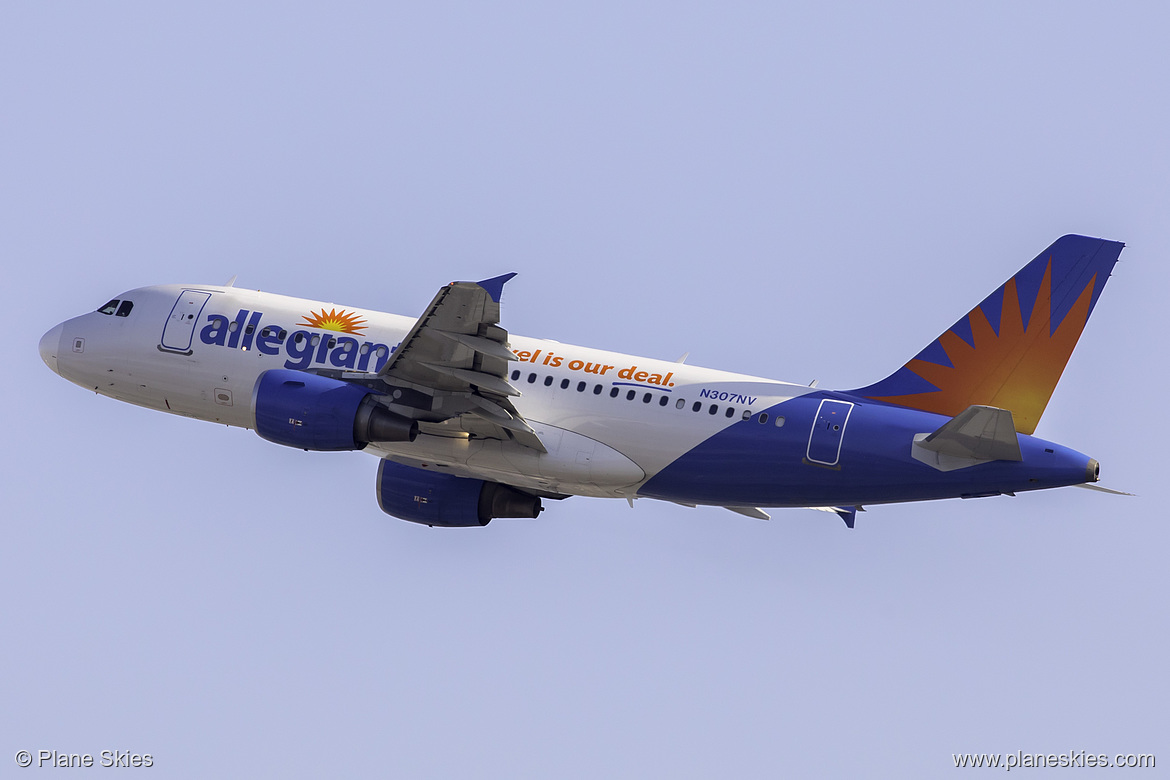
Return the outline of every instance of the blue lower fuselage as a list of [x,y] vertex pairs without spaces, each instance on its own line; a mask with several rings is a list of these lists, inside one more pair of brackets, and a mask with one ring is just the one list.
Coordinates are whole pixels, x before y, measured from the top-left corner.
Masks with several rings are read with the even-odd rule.
[[1082,453],[1032,436],[1018,435],[1022,461],[989,461],[945,472],[912,457],[915,435],[934,432],[948,421],[947,417],[833,392],[817,392],[791,399],[729,426],[665,467],[639,489],[639,495],[695,504],[782,507],[843,506],[1003,494],[1078,484],[1095,479],[1096,462]]

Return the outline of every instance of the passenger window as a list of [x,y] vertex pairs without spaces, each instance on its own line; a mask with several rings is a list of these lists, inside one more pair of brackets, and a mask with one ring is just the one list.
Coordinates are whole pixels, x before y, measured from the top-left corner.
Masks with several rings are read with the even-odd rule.
[[[278,341],[284,341],[287,335],[287,330],[281,329],[277,335]],[[363,345],[362,351],[363,355],[367,353],[369,348],[368,345]]]
[[667,395],[660,396],[659,405],[665,407],[668,403],[669,399]]
[[545,377],[543,385],[544,384],[547,388],[547,386],[551,386],[553,381],[553,377],[551,375]]
[[610,395],[611,397],[616,398],[620,391],[618,387],[613,387],[611,390]]
[[762,412],[759,416],[759,424],[766,424],[768,420],[769,416],[766,412]]
[[125,299],[118,308],[116,312],[116,316],[121,317],[127,317],[130,313],[133,307],[133,302]]
[[710,415],[716,415],[718,411],[718,404],[711,404],[708,411]]
[[254,324],[249,323],[245,328],[245,335],[251,335],[254,331],[255,327]]
[[744,410],[743,415],[742,413],[742,418],[745,422],[751,418],[752,414],[749,410]]
[[113,315],[117,308],[120,302],[118,299],[113,299],[97,310],[99,312],[108,315]]
[[565,389],[569,388],[570,380],[566,378],[562,380],[560,385],[561,389]]
[[728,407],[725,415],[727,418],[731,418],[735,415],[735,411],[733,407]]
[[648,392],[644,394],[643,399],[643,403],[647,403],[648,405],[652,399],[652,394]]
[[680,410],[684,408],[685,404],[685,399],[679,398],[676,402],[676,408]]
[[627,391],[627,400],[633,400],[636,395],[636,391],[632,390]]
[[531,384],[535,383],[537,376],[535,373],[531,373],[528,375],[527,382]]
[[514,370],[511,375],[511,381],[515,381],[519,379],[522,373],[518,370]]
[[695,401],[692,407],[693,412],[698,412],[701,410],[702,406],[701,402]]
[[785,423],[785,416],[778,416],[775,421],[775,427],[783,427]]
[[586,382],[582,381],[580,381],[577,386],[577,392],[583,392],[586,388]]
[[595,385],[593,390],[593,394],[597,395],[601,394],[603,388],[602,385],[598,384],[596,385]]

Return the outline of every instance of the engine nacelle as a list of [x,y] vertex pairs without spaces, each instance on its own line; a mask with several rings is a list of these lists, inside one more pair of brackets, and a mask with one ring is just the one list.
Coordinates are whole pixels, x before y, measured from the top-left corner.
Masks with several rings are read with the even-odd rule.
[[543,509],[540,498],[504,484],[428,471],[403,465],[384,459],[380,463],[377,479],[377,493],[379,505],[384,512],[401,519],[432,526],[453,527],[486,526],[492,518],[503,517],[535,518]]
[[254,388],[252,403],[256,431],[262,438],[280,444],[307,450],[338,451],[362,449],[370,442],[413,441],[418,433],[417,422],[393,413],[377,402],[377,394],[362,386],[306,372],[274,368],[261,374]]

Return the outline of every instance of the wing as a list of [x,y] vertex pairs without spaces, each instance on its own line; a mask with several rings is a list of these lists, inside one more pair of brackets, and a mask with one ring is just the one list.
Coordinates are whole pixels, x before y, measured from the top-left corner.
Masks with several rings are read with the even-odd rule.
[[516,359],[507,344],[507,331],[499,326],[502,285],[516,274],[508,274],[479,282],[454,282],[442,288],[378,374],[391,409],[421,422],[424,431],[440,434],[465,433],[488,438],[511,439],[544,453],[546,448],[509,400],[521,394],[507,380],[509,361]]

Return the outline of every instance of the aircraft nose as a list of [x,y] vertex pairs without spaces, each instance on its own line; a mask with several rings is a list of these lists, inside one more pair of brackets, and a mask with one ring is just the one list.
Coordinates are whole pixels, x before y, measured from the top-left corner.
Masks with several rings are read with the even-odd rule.
[[63,329],[60,323],[43,335],[39,343],[39,350],[41,358],[49,368],[55,372],[58,372],[57,357]]

